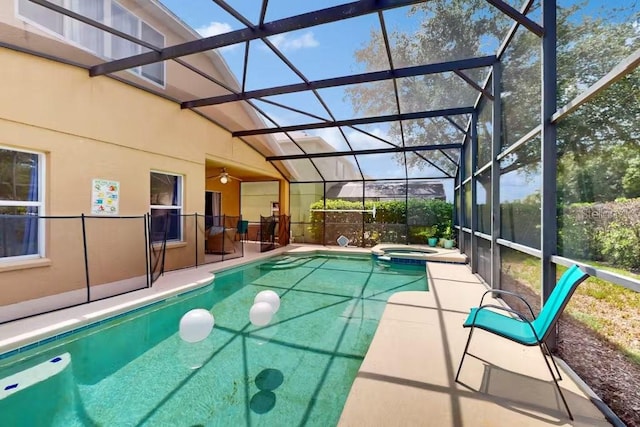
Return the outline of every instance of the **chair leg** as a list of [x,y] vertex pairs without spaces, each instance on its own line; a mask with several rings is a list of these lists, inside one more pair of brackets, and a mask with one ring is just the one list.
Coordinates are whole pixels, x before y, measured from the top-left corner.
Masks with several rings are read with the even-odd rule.
[[[548,361],[542,346],[544,345],[539,342],[539,347],[551,376],[560,395],[566,409],[570,419],[573,421],[574,419],[570,410],[567,402],[562,392],[551,366]],[[554,364],[555,366],[555,361]],[[557,365],[556,368],[557,370]]]
[[543,341],[542,346],[543,346],[546,353],[551,360],[555,369],[556,373],[558,374],[557,378],[559,379],[557,380],[562,380],[562,377],[558,367],[554,360],[552,355],[547,345]]
[[464,350],[455,378],[455,382],[458,382],[458,379],[464,359],[467,353],[471,338],[474,330],[474,329],[473,325],[471,327],[466,344]]

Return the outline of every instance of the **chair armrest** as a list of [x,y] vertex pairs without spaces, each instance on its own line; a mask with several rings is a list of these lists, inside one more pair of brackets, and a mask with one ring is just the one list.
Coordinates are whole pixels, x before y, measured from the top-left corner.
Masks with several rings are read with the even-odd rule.
[[492,294],[503,294],[513,296],[517,298],[523,302],[528,308],[531,314],[533,320],[534,318],[535,320],[535,315],[530,304],[520,295],[514,292],[503,290],[496,289],[492,289],[485,292],[482,296],[479,306],[483,306],[483,301],[486,295],[491,293]]

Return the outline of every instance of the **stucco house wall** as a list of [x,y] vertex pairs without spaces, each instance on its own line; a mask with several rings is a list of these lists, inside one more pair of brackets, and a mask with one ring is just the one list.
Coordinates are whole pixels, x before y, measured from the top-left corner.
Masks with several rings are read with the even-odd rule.
[[[198,212],[203,214],[207,159],[211,157],[243,165],[260,174],[277,179],[281,176],[260,154],[211,121],[189,110],[181,110],[177,103],[108,77],[90,77],[85,69],[5,48],[0,49],[0,148],[11,150],[27,150],[43,154],[45,166],[43,214],[49,216],[74,216],[91,213],[92,180],[97,178],[118,181],[120,185],[119,216],[141,216],[150,211],[150,173],[154,171],[180,175],[183,181],[182,214]],[[76,219],[51,219],[43,222],[45,237],[43,256],[17,260],[0,259],[0,306],[83,288],[85,280],[81,221]],[[141,220],[91,219],[86,224],[92,286],[145,275],[144,226]],[[169,270],[193,263],[194,252],[204,250],[194,244],[195,224],[185,220],[182,241],[168,244],[166,266]],[[3,31],[10,29],[25,38],[26,31],[44,43],[62,43],[16,20],[11,8],[4,8],[6,0],[0,15],[1,39],[10,38],[14,33]],[[177,42],[182,35],[171,29],[177,24],[167,21],[163,28],[161,12],[145,10],[135,11],[150,14],[143,17],[165,32],[168,44]],[[167,88],[171,90],[185,86],[184,90],[198,92],[199,88],[186,81],[181,82],[186,76],[168,66],[166,73]],[[256,120],[243,110],[231,112],[239,126]],[[215,74],[217,64],[208,57],[193,59]],[[238,185],[235,199],[227,199],[238,207]],[[78,50],[78,57],[87,54]],[[223,191],[233,191],[232,185]]]

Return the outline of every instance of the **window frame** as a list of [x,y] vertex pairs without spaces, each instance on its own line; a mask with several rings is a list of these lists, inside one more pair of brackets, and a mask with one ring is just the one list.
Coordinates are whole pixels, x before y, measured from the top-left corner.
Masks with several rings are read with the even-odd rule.
[[[178,201],[176,205],[159,205],[149,204],[149,214],[150,222],[152,219],[152,210],[178,210],[180,215],[182,215],[184,208],[184,175],[182,174],[175,173],[151,169],[149,173],[149,177],[151,180],[151,174],[159,174],[178,178],[177,184],[178,188]],[[167,243],[184,242],[184,226],[182,217],[179,218],[178,225],[178,239],[167,239]],[[151,244],[159,244],[162,242],[151,240]],[[149,195],[151,198],[151,186],[149,189]]]
[[23,153],[33,154],[37,155],[38,167],[38,190],[37,195],[38,201],[12,201],[0,199],[0,207],[36,207],[38,210],[38,220],[37,253],[24,255],[0,257],[0,263],[25,260],[29,260],[45,258],[46,227],[46,221],[40,218],[46,215],[45,210],[46,161],[45,153],[33,150],[19,148],[8,146],[0,145],[1,150],[13,151]]
[[[77,21],[70,17],[63,15],[62,24],[62,34],[20,13],[20,3],[27,0],[14,0],[16,18],[37,28],[49,35],[65,42],[70,45],[88,52],[97,57],[108,60],[112,60],[113,45],[112,41],[116,36],[98,29],[103,36],[102,41],[102,53],[97,52],[90,48],[72,39],[73,23]],[[136,18],[136,34],[133,36],[143,41],[142,34],[142,25],[143,23],[162,37],[163,42],[161,47],[166,47],[166,38],[165,34],[149,23],[141,18],[119,2],[115,0],[103,0],[103,4],[104,24],[112,28],[112,4],[115,4]],[[135,67],[125,70],[140,78],[156,86],[166,89],[167,77],[166,63],[162,60],[162,83],[146,76],[143,73],[142,67]],[[72,11],[71,0],[61,0],[62,6]],[[147,49],[137,43],[129,42],[136,46],[137,54],[142,53],[143,49]]]

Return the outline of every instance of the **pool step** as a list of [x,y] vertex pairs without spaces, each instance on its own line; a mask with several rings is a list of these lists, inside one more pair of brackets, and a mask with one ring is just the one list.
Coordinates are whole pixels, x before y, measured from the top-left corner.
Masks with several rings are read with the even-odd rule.
[[313,260],[313,258],[309,257],[286,257],[276,261],[270,262],[266,262],[260,267],[270,270],[284,270],[296,268],[305,264]]
[[82,402],[79,397],[74,378],[70,353],[63,353],[42,362],[0,379],[0,426],[39,426],[98,425],[90,420],[81,419],[75,411],[82,412]]
[[34,366],[23,370],[17,373],[4,378],[0,380],[0,400],[4,399],[12,394],[26,389],[60,373],[70,364],[70,353],[65,353]]

